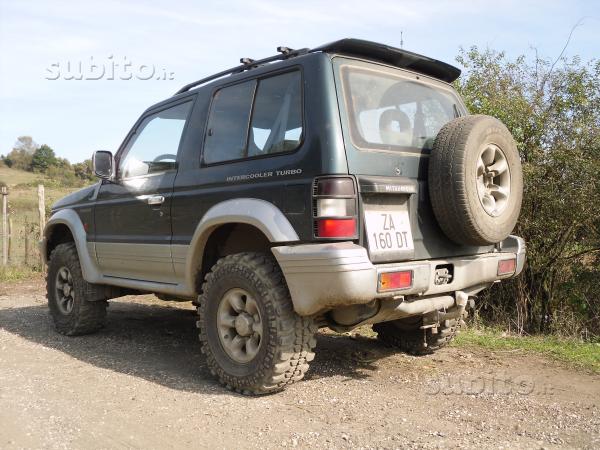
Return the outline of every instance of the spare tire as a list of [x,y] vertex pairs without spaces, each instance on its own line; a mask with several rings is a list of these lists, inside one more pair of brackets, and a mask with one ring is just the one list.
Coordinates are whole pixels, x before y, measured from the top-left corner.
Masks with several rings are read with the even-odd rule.
[[428,176],[430,199],[435,216],[440,226],[449,239],[459,244],[472,245],[487,245],[499,242],[506,238],[515,227],[521,207],[523,184],[522,171],[518,151],[514,140],[505,125],[497,119],[483,115],[473,115],[454,119],[443,127],[437,135],[430,155]]

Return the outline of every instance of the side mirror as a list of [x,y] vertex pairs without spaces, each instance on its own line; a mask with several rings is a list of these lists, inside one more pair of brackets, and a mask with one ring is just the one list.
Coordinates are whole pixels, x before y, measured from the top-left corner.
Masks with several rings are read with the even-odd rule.
[[108,179],[112,177],[113,173],[113,156],[111,151],[100,150],[93,153],[92,159],[92,163],[94,174],[98,177],[104,179]]

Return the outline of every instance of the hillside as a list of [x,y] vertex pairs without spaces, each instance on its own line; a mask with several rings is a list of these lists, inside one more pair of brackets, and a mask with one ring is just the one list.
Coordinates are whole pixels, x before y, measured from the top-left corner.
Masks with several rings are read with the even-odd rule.
[[0,166],[0,184],[3,183],[9,186],[9,187],[21,184],[28,184],[33,183],[38,180],[45,180],[45,176],[42,174],[25,171],[17,169],[13,169],[6,167]]
[[57,180],[49,178],[43,174],[36,173],[3,167],[0,167],[0,184],[5,183],[9,188],[9,210],[14,219],[18,221],[20,216],[26,215],[37,216],[37,184],[43,184],[45,187],[45,192],[46,208],[48,209],[50,205],[60,198],[75,190],[80,189],[81,186],[73,186],[73,187],[57,185]]
[[[5,183],[9,188],[8,203],[10,235],[9,254],[9,264],[15,266],[27,266],[39,269],[39,258],[37,254],[37,242],[39,238],[39,222],[37,184],[42,183],[45,187],[45,197],[46,213],[49,213],[50,206],[60,198],[80,187],[67,187],[61,186],[59,181],[48,177],[42,174],[4,167],[0,167],[0,184]],[[0,241],[0,250],[3,245]]]

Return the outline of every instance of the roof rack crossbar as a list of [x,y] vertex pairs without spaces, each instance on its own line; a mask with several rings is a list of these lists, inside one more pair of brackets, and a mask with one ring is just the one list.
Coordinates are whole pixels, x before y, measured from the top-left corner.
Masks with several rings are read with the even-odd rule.
[[274,61],[283,60],[293,57],[308,53],[310,49],[306,48],[297,50],[287,49],[286,47],[287,52],[283,52],[273,56],[258,60],[253,60],[249,58],[243,58],[240,60],[242,64],[188,84],[179,89],[174,95],[177,95],[186,92],[195,87],[209,82],[227,75],[231,75],[243,72]]

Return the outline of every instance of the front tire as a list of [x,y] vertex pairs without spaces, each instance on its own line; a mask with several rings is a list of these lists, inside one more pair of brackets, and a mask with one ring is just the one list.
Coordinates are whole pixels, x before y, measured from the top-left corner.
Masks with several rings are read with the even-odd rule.
[[240,253],[221,258],[207,275],[203,285],[198,307],[201,348],[206,357],[209,369],[225,387],[241,393],[258,395],[279,391],[291,384],[302,379],[309,367],[309,363],[314,357],[316,327],[312,319],[300,316],[294,312],[289,292],[282,273],[272,256],[259,253]]
[[47,296],[50,313],[53,319],[57,332],[66,335],[81,335],[95,332],[105,325],[106,317],[106,310],[108,303],[105,299],[102,286],[92,284],[85,281],[83,277],[75,244],[71,242],[58,245],[51,253],[48,265],[47,276]]

